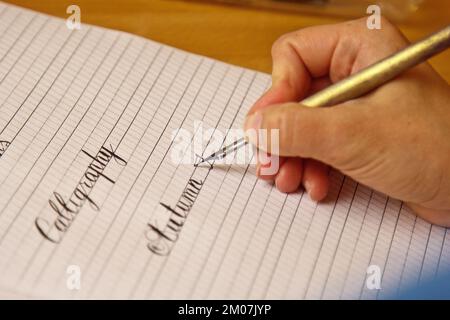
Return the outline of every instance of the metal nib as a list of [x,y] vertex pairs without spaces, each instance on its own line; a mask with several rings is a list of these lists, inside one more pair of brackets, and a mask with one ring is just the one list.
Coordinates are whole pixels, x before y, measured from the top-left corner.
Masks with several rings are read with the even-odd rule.
[[224,147],[218,151],[215,152],[208,156],[208,157],[204,158],[201,156],[197,155],[200,159],[200,161],[193,165],[196,167],[201,164],[206,162],[218,160],[225,158],[228,154],[235,151],[248,143],[247,142],[244,138],[242,138],[235,141],[231,144]]

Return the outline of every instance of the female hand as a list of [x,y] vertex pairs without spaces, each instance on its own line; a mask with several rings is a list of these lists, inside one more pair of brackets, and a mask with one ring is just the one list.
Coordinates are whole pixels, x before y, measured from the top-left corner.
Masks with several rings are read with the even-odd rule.
[[418,215],[433,223],[450,227],[450,87],[427,63],[419,65],[367,95],[335,106],[324,108],[311,108],[301,107],[296,103],[312,93],[344,78],[406,46],[408,42],[395,27],[384,19],[381,30],[368,30],[365,18],[340,24],[303,29],[283,36],[272,47],[273,65],[272,86],[257,102],[250,111],[245,124],[246,129],[279,129],[280,138],[279,143],[280,167],[275,175],[263,175],[260,163],[257,170],[260,177],[267,180],[274,180],[278,189],[284,192],[293,192],[303,185],[311,198],[318,201],[326,196],[329,186],[327,164],[335,168],[359,182],[395,198],[405,201]]

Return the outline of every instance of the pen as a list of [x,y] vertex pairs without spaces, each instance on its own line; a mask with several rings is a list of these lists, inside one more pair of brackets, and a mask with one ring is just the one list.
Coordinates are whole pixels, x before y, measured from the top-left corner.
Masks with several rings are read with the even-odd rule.
[[[422,40],[410,45],[396,53],[389,56],[330,86],[308,97],[300,102],[301,106],[312,107],[322,107],[336,104],[359,97],[369,92],[394,78],[403,72],[425,61],[431,57],[447,49],[450,45],[450,24],[439,31],[430,35]],[[249,142],[245,138],[241,138],[226,146],[206,157],[201,159],[196,165],[207,162],[221,159],[245,145]]]

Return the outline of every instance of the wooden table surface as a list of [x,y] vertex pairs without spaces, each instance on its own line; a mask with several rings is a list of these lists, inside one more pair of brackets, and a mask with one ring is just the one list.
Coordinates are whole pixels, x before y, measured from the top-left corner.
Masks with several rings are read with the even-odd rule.
[[[257,9],[192,1],[160,0],[5,0],[7,2],[60,17],[67,17],[66,8],[72,4],[77,4],[81,9],[81,21],[136,34],[176,47],[234,64],[267,72],[271,70],[270,48],[274,40],[284,33],[308,26],[340,22],[345,19],[337,17],[316,16],[282,11]],[[398,26],[412,42],[450,23],[450,0],[426,0],[421,8]],[[433,66],[450,84],[450,49],[431,60]]]

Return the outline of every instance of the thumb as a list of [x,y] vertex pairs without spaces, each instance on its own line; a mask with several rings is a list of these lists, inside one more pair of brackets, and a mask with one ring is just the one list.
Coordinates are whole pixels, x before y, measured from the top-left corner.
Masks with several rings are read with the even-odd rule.
[[[373,120],[365,114],[364,108],[350,101],[344,104],[325,108],[311,108],[302,106],[296,103],[290,103],[278,105],[258,111],[248,116],[245,123],[246,133],[257,130],[258,134],[247,134],[249,141],[260,149],[266,152],[283,156],[310,158],[318,160],[336,167],[358,156],[366,144],[367,136],[366,131],[370,130],[368,123]],[[278,131],[278,138],[275,136]],[[265,130],[266,134],[262,134]]]

